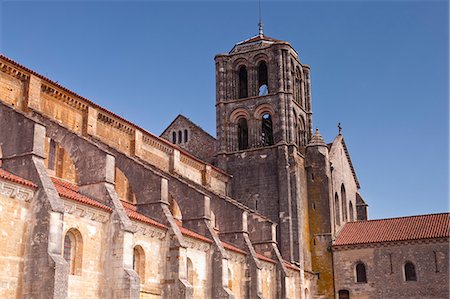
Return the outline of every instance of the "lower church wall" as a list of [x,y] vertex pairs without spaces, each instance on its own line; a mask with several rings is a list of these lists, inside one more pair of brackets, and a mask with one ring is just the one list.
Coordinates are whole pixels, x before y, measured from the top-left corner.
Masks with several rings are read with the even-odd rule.
[[272,263],[263,261],[260,261],[262,266],[261,274],[262,278],[262,290],[263,298],[266,299],[276,298],[277,292],[276,271],[276,265]]
[[[415,298],[432,299],[449,298],[449,278],[448,274],[449,268],[449,249],[448,240],[435,240],[417,241],[389,244],[377,244],[373,247],[362,247],[334,248],[333,255],[334,266],[336,299],[340,290],[348,290],[351,298],[394,298],[398,299]],[[408,262],[412,262],[415,268],[416,280],[406,281],[404,265]],[[365,267],[367,282],[357,282],[357,274],[356,267],[357,263],[363,263]]]
[[136,225],[137,230],[134,236],[134,246],[139,246],[143,249],[145,262],[144,273],[140,277],[140,299],[150,299],[163,298],[164,293],[163,292],[162,284],[164,281],[164,274],[166,271],[165,257],[169,249],[165,231],[153,227],[145,224],[134,221],[133,224]]
[[235,297],[235,299],[239,299],[246,298],[246,292],[245,285],[247,277],[246,276],[246,266],[245,262],[246,256],[243,254],[227,251],[230,258],[228,261],[228,266],[229,270],[228,275],[228,286]]
[[[74,273],[69,274],[68,281],[68,298],[87,299],[102,298],[102,291],[105,284],[106,274],[104,270],[107,235],[106,221],[109,217],[108,213],[82,205],[78,205],[71,201],[65,200],[65,208],[63,234],[63,247],[64,241],[64,237],[68,231],[77,230],[81,236],[81,244],[77,242],[77,246],[76,250],[82,249],[81,255],[76,254],[75,264],[79,270]],[[81,259],[81,265],[76,265]]]
[[[29,204],[27,201],[31,200],[34,191],[26,189],[19,185],[0,181],[0,298],[20,298],[22,293],[22,283],[24,272],[24,255],[27,239],[26,233],[28,225],[30,221],[29,212]],[[23,192],[27,192],[28,196],[24,197],[19,195]]]

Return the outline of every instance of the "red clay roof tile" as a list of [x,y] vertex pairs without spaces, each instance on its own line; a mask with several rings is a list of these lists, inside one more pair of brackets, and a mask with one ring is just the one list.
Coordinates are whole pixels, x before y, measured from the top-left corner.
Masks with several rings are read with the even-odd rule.
[[236,252],[242,254],[246,255],[247,253],[243,250],[238,248],[233,245],[222,241],[222,244],[225,249]]
[[107,206],[85,196],[78,193],[78,186],[69,182],[61,180],[62,179],[52,177],[52,180],[57,191],[61,197],[71,200],[78,201],[78,202],[92,206],[111,212],[113,210]]
[[258,253],[256,253],[256,257],[260,260],[261,260],[272,263],[276,264],[276,261],[265,256],[265,255]]
[[9,172],[5,170],[0,168],[0,178],[16,183],[32,188],[37,189],[38,187],[37,185],[32,182],[22,178]]
[[422,215],[404,217],[385,219],[350,222],[345,225],[332,245],[337,246],[363,244],[398,241],[425,239],[450,237],[450,213]]
[[128,216],[132,219],[136,220],[155,226],[163,229],[167,229],[168,228],[164,225],[160,223],[155,221],[144,215],[139,213],[136,211],[129,208],[125,205],[124,204],[124,208]]
[[181,223],[177,223],[179,227],[182,234],[188,237],[189,237],[203,241],[209,243],[213,243],[213,241],[206,237],[192,231],[186,228],[181,226]]

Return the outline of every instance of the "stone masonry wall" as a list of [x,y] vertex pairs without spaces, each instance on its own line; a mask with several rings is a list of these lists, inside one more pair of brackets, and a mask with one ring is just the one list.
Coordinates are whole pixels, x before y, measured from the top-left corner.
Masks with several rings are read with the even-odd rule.
[[[372,246],[360,247],[334,247],[333,252],[333,262],[334,263],[336,299],[338,290],[349,290],[351,298],[367,299],[372,298],[388,298],[405,299],[410,298],[433,299],[440,299],[449,298],[449,253],[448,240],[436,239],[425,241],[416,241],[397,243],[376,244]],[[414,263],[416,271],[417,281],[405,281],[404,270],[404,264],[408,261]],[[366,268],[367,283],[356,283],[356,272],[355,268],[357,262],[363,262]]]

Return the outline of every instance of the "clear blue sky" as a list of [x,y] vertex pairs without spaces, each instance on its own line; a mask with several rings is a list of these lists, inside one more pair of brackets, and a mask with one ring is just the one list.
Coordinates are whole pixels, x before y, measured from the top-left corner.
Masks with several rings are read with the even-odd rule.
[[[378,218],[448,211],[448,165],[449,32],[448,1],[262,1],[265,35],[289,41],[298,52],[302,62],[311,65],[314,127],[318,126],[329,143],[337,133],[336,122],[342,122],[344,136],[361,184],[361,192],[370,206],[370,218]],[[235,43],[257,34],[258,2],[182,1],[178,2],[146,1],[129,2],[87,1],[2,1],[1,6],[1,52],[13,59],[157,134],[161,133],[177,114],[182,113],[215,136],[215,77],[214,54],[230,51]]]

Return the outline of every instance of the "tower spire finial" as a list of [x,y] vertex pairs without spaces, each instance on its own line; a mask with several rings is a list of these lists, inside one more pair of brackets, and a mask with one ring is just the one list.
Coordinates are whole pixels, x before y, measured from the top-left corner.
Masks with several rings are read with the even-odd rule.
[[263,25],[262,21],[261,8],[261,0],[259,0],[259,36],[262,37],[263,37],[264,33],[263,35]]

